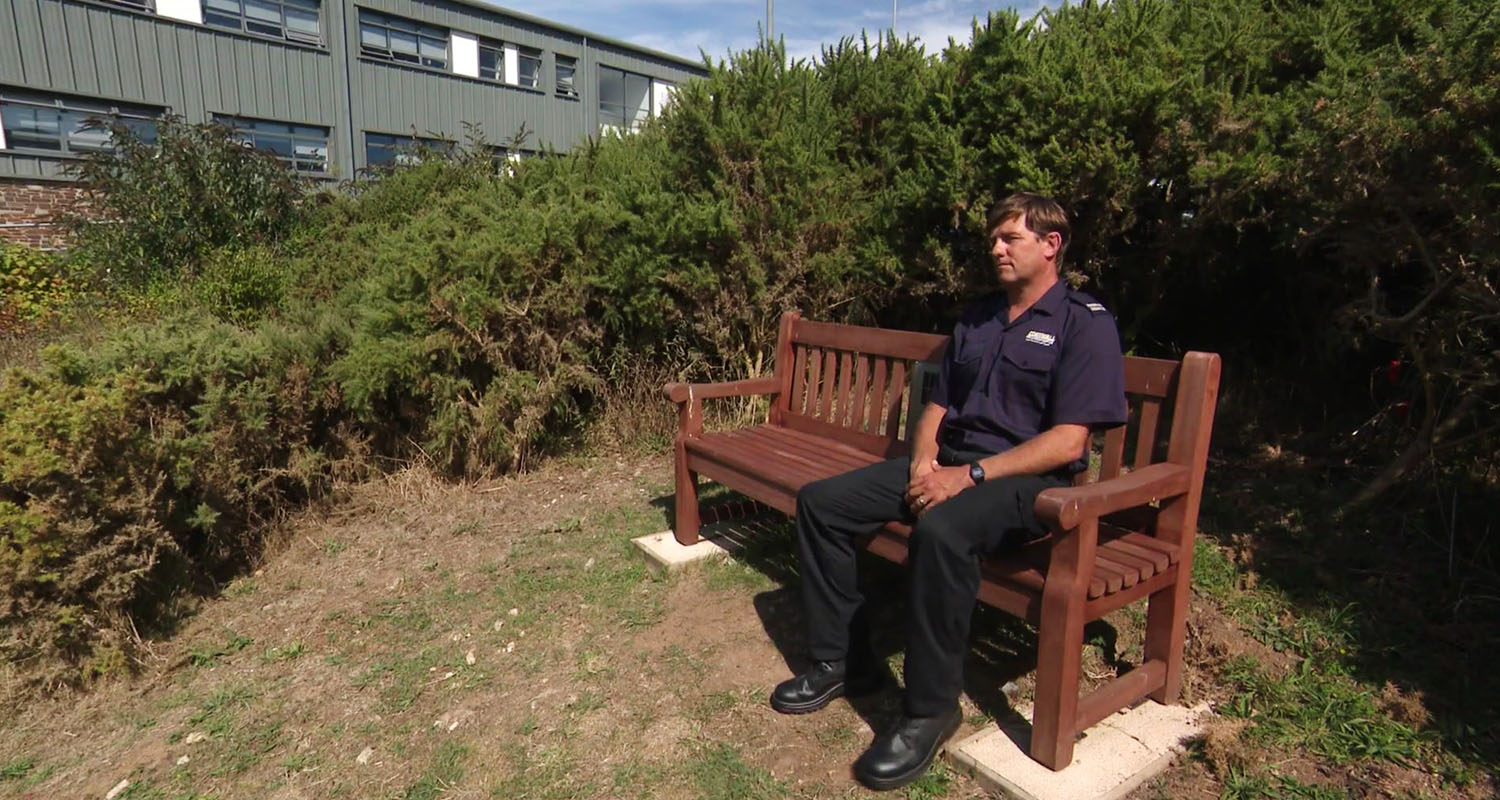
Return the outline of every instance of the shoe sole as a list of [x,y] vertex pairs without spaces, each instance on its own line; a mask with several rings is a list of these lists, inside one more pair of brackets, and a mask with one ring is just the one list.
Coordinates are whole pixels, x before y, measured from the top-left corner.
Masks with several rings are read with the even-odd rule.
[[907,772],[900,775],[883,779],[855,774],[856,779],[867,788],[877,791],[888,791],[902,787],[918,779],[927,771],[947,740],[952,737],[962,723],[962,714],[956,714],[954,720],[942,736],[937,739],[932,751],[928,753],[920,764]]
[[802,703],[785,703],[777,700],[773,694],[769,703],[773,709],[781,713],[794,715],[810,713],[822,709],[839,697],[857,697],[870,694],[880,689],[883,682],[878,679],[865,683],[850,684],[842,682],[833,686],[823,694],[809,701]]

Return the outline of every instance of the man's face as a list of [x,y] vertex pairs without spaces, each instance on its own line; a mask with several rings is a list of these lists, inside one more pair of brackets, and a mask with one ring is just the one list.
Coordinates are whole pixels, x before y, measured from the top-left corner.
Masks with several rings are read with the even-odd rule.
[[1025,214],[1006,219],[991,232],[992,254],[1001,286],[1005,288],[1024,287],[1047,275],[1056,275],[1055,259],[1061,242],[1061,236],[1055,232],[1040,236],[1026,227]]

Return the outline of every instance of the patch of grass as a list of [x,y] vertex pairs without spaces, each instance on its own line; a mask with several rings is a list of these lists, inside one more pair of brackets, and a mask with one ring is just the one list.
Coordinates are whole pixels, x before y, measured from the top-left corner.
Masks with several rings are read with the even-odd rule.
[[390,711],[402,711],[411,706],[427,687],[443,682],[443,676],[450,671],[457,672],[458,668],[442,647],[429,647],[412,656],[397,655],[377,662],[355,679],[354,686],[362,688],[380,683],[386,684],[379,694],[386,709]]
[[605,707],[606,703],[604,698],[591,692],[585,691],[580,694],[565,706],[566,710],[576,714],[584,714]]
[[736,706],[740,700],[740,696],[734,692],[726,690],[720,690],[698,697],[692,701],[688,713],[691,718],[706,722],[711,720]]
[[852,726],[841,723],[828,728],[823,728],[814,732],[814,737],[817,742],[825,747],[846,746],[855,741],[856,735]]
[[542,747],[532,750],[519,746],[511,747],[506,754],[511,767],[510,772],[493,791],[491,796],[497,800],[568,800],[595,794],[594,786],[576,781],[575,758],[566,745]]
[[1200,535],[1195,538],[1194,547],[1192,578],[1193,587],[1204,595],[1222,600],[1230,596],[1238,585],[1240,577],[1239,569],[1224,550],[1208,535]]
[[449,531],[449,535],[454,536],[463,536],[477,533],[483,530],[486,522],[482,519],[474,519],[457,524]]
[[754,592],[764,591],[776,588],[778,584],[763,572],[734,557],[709,559],[703,566],[706,587],[714,591],[731,591]]
[[942,761],[935,760],[931,767],[922,777],[905,787],[904,793],[907,800],[932,800],[939,798],[946,797],[955,776],[949,768]]
[[328,538],[324,542],[321,549],[326,557],[334,557],[345,551],[349,547],[347,543],[332,538]]
[[658,766],[635,759],[616,765],[612,772],[612,778],[614,789],[613,796],[622,797],[649,798],[655,796],[659,787],[667,778],[666,770]]
[[215,738],[220,737],[232,729],[239,711],[249,706],[258,696],[254,690],[242,685],[232,685],[219,688],[187,721],[190,726],[203,726],[206,733]]
[[1403,763],[1417,754],[1419,739],[1416,731],[1390,718],[1375,705],[1370,690],[1338,671],[1321,672],[1312,660],[1305,659],[1287,675],[1278,677],[1258,665],[1252,658],[1241,656],[1226,665],[1222,676],[1238,693],[1220,709],[1227,715],[1252,720],[1249,735],[1278,747],[1305,750],[1340,765],[1362,759],[1383,759]]
[[247,596],[255,593],[258,589],[257,582],[250,578],[245,578],[232,582],[223,594],[227,597],[232,598]]
[[226,762],[212,773],[217,776],[241,773],[260,763],[265,757],[283,745],[284,739],[281,732],[282,723],[278,721],[271,721],[244,728],[236,728],[226,741]]
[[261,659],[262,663],[272,663],[295,660],[305,654],[305,646],[299,641],[295,641],[283,647],[272,647],[263,652]]
[[253,644],[253,639],[231,631],[224,645],[200,645],[191,649],[189,655],[189,662],[192,666],[202,668],[216,665],[224,657],[240,651]]
[[457,784],[464,776],[464,763],[472,750],[469,746],[458,741],[448,740],[439,745],[431,763],[418,779],[406,789],[402,796],[403,800],[435,800]]
[[18,759],[9,762],[0,767],[0,779],[5,781],[22,779],[35,768],[35,763],[29,759]]
[[788,796],[788,788],[774,778],[768,770],[745,764],[737,748],[726,743],[715,743],[701,749],[685,766],[686,773],[693,779],[702,800],[771,800]]

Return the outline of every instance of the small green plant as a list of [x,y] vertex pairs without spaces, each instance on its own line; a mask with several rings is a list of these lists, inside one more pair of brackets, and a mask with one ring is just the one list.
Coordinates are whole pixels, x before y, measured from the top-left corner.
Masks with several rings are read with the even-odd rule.
[[236,633],[231,632],[229,637],[222,646],[201,646],[193,648],[189,654],[189,663],[195,667],[208,667],[216,665],[222,657],[241,651],[253,643],[253,639]]
[[305,652],[305,647],[301,641],[296,641],[281,647],[272,647],[263,652],[261,659],[263,663],[274,663],[294,660],[301,657]]
[[0,240],[0,335],[4,335],[24,323],[34,323],[67,305],[77,294],[77,287],[66,276],[64,262],[46,253]]
[[0,766],[0,780],[13,780],[23,778],[34,769],[35,763],[29,759],[18,759]]

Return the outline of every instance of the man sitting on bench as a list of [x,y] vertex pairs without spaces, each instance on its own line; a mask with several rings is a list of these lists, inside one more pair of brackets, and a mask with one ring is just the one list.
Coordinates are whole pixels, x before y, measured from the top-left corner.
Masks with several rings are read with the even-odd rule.
[[1001,290],[969,307],[955,327],[931,401],[923,409],[911,442],[911,454],[806,485],[797,496],[796,521],[808,632],[808,671],[776,686],[769,702],[782,713],[812,713],[842,695],[855,696],[878,690],[882,673],[872,651],[855,569],[856,541],[891,521],[914,522],[910,547],[902,718],[878,737],[854,765],[855,778],[872,789],[895,789],[920,777],[962,720],[958,705],[970,621],[981,581],[980,558],[1019,546],[1046,533],[1032,513],[1036,496],[1044,489],[1069,485],[1074,474],[1085,469],[1090,430],[1126,421],[1122,355],[1114,319],[1099,302],[1062,284],[1058,266],[1068,242],[1069,227],[1064,210],[1052,199],[1021,192],[1003,200],[987,218]]

